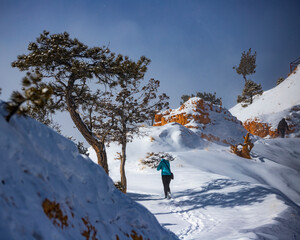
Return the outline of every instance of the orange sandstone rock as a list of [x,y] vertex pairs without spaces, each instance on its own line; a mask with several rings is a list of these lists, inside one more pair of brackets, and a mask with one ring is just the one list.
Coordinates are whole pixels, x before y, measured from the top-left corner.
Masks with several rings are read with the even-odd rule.
[[[209,113],[206,112],[207,108],[212,109],[212,106],[206,103],[201,99],[200,99],[196,101],[192,101],[193,106],[194,105],[193,109],[192,109],[195,114],[185,113],[185,111],[186,107],[184,103],[178,110],[177,109],[178,113],[175,113],[175,111],[170,109],[162,113],[156,114],[155,117],[155,121],[154,126],[162,126],[168,123],[176,122],[184,126],[185,125],[189,123],[194,119],[195,121],[199,123],[206,124],[210,123],[211,121],[209,117]],[[192,126],[188,126],[186,127],[193,128],[193,126]]]
[[254,135],[258,136],[263,138],[269,135],[270,136],[273,138],[278,137],[276,130],[275,131],[271,130],[271,126],[267,123],[260,122],[259,119],[255,119],[251,121],[249,120],[247,121],[243,124],[247,131]]
[[[249,132],[248,132],[244,138],[244,144],[231,145],[231,149],[233,153],[244,158],[251,159],[250,152],[254,146],[255,145],[251,142]],[[242,146],[242,148],[240,151],[238,147],[238,146]]]

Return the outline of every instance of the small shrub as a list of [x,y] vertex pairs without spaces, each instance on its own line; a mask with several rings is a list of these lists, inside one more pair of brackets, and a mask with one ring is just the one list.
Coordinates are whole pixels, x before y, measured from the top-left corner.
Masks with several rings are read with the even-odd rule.
[[155,152],[148,152],[145,158],[140,160],[141,164],[145,165],[151,168],[157,168],[157,167],[159,164],[161,159],[163,158],[170,161],[174,161],[175,159],[175,157],[174,157],[170,154],[163,152],[153,153]]

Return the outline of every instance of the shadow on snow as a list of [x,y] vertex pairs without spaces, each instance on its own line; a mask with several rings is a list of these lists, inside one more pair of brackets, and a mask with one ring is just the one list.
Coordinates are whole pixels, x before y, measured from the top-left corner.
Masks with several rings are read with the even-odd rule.
[[130,192],[130,193],[125,194],[130,197],[132,200],[137,201],[144,201],[157,200],[161,200],[165,198],[162,198],[162,197],[150,194],[138,193],[134,193]]
[[[288,204],[295,206],[299,211],[299,207],[279,191],[275,189],[253,184],[247,182],[243,182],[231,179],[217,179],[204,184],[201,188],[193,189],[189,189],[179,192],[173,193],[174,199],[170,201],[170,204],[176,207],[184,208],[183,212],[211,206],[224,208],[249,205],[263,202],[267,195],[271,195],[274,194]],[[136,201],[162,200],[163,198],[155,195],[138,193],[127,193],[131,198]],[[162,202],[159,204],[166,204],[166,202]]]
[[196,209],[203,208],[211,206],[224,207],[222,208],[230,207],[250,205],[257,203],[263,202],[267,195],[276,194],[278,195],[278,193],[272,189],[265,187],[251,184],[246,182],[242,182],[230,179],[217,179],[209,182],[200,189],[189,189],[175,194],[176,201],[172,202],[175,206],[182,207],[191,207],[183,211],[188,211]]

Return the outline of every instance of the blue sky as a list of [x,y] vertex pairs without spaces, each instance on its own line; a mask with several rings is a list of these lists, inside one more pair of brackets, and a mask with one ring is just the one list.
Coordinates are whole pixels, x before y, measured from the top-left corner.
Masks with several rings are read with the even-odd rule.
[[10,63],[16,59],[18,55],[27,52],[28,43],[35,40],[43,30],[47,30],[51,33],[60,33],[66,31],[89,46],[98,46],[109,45],[112,51],[126,55],[133,59],[137,59],[144,55],[152,60],[148,73],[148,78],[152,77],[161,81],[160,92],[166,92],[170,97],[170,107],[178,108],[181,95],[199,92],[216,92],[217,97],[221,97],[226,108],[230,108],[236,104],[237,95],[242,93],[244,81],[242,77],[236,74],[232,67],[239,64],[241,53],[251,48],[257,52],[257,72],[249,78],[261,84],[264,90],[268,90],[276,85],[276,80],[280,77],[286,77],[289,72],[289,63],[300,56],[300,20],[299,16],[300,8],[300,1],[280,0],[207,0],[181,0],[97,0],[57,0],[45,1],[23,0],[19,1],[9,0],[0,0],[0,87],[2,91],[1,99],[5,100],[9,98],[11,91],[20,88],[20,82],[24,74],[10,67]]

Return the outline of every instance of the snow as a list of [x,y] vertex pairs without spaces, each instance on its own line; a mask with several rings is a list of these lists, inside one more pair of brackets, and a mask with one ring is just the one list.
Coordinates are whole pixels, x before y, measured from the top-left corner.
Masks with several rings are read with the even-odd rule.
[[[300,139],[260,139],[255,142],[251,160],[241,158],[231,153],[228,146],[223,146],[203,140],[191,146],[185,137],[190,130],[178,124],[173,123],[158,127],[152,127],[142,128],[143,136],[134,138],[133,142],[128,143],[126,168],[129,196],[149,209],[163,226],[174,232],[181,239],[281,239],[300,239],[300,188],[299,184],[300,174],[299,167]],[[141,164],[139,160],[143,159],[148,152],[161,152],[162,150],[176,157],[171,163],[171,168],[176,178],[171,182],[172,200],[164,199],[163,189],[161,181],[160,172]],[[119,181],[119,161],[114,160],[115,153],[120,151],[120,146],[113,143],[108,149],[110,175],[114,181]],[[96,161],[94,152],[90,148],[91,158]]]
[[[116,189],[112,182],[120,180],[120,161],[116,160],[121,148],[118,144],[112,143],[107,147],[110,175],[110,179],[97,163],[95,152],[90,148],[90,159],[79,154],[74,144],[45,126],[29,118],[14,116],[9,123],[0,117],[0,158],[1,162],[0,175],[0,239],[86,239],[82,234],[89,229],[99,239],[116,239],[116,234],[122,239],[133,239],[129,236],[134,231],[145,239],[182,239],[186,240],[199,239],[211,240],[258,239],[300,239],[300,138],[269,139],[253,138],[254,146],[251,152],[252,159],[245,159],[232,154],[228,145],[213,143],[201,138],[197,132],[176,123],[171,123],[158,127],[140,127],[141,135],[134,137],[132,142],[128,143],[126,169],[128,191],[126,195]],[[253,104],[245,109],[237,105],[230,112],[241,120],[257,117],[274,123],[285,114],[290,114],[291,107],[300,105],[299,82],[300,68],[278,86],[258,97]],[[167,152],[176,158],[171,163],[171,169],[175,177],[171,182],[172,199],[166,200],[164,196],[160,172],[141,163],[149,152]],[[237,124],[225,124],[225,118],[211,112],[210,117],[221,125],[205,126],[206,134],[218,134],[239,131],[239,137],[243,131],[237,128]],[[59,208],[67,219],[67,227],[59,222],[55,224],[45,213],[42,206],[46,199],[59,204]],[[5,114],[1,104],[0,116]]]
[[[142,235],[144,239],[178,239],[175,235],[162,227],[148,210],[115,188],[112,181],[107,176],[103,169],[89,159],[79,154],[75,144],[41,124],[29,118],[14,116],[8,124],[2,116],[5,114],[1,104],[0,113],[0,158],[1,162],[0,175],[0,239],[6,240],[33,239],[59,239],[86,239],[82,234],[90,229],[90,240],[95,233],[95,239],[116,239],[117,234],[120,239],[131,239],[130,235],[135,231],[138,237]],[[47,200],[54,204],[58,203],[63,216],[67,218],[66,223],[60,222],[59,213],[53,210],[52,216],[58,216],[50,219],[44,211],[43,205]]]
[[232,114],[237,117],[240,121],[245,122],[246,120],[258,118],[261,122],[269,123],[273,128],[277,128],[277,124],[282,118],[287,116],[290,112],[292,107],[300,105],[300,66],[298,66],[292,74],[288,77],[279,85],[267,91],[264,91],[262,95],[255,97],[252,104],[247,107],[242,107],[242,105],[238,104],[229,110]]

